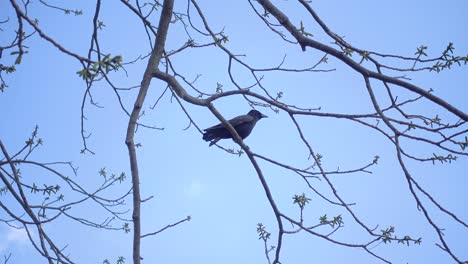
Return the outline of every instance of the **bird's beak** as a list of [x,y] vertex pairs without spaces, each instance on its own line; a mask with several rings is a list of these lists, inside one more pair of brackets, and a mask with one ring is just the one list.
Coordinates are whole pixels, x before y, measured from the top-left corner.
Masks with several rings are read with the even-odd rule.
[[261,114],[261,117],[264,118],[268,118],[268,116],[263,114]]

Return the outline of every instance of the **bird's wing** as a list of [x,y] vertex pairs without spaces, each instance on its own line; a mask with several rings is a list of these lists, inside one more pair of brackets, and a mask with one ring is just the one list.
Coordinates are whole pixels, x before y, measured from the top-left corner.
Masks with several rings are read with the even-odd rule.
[[[244,123],[253,121],[254,119],[252,116],[248,115],[241,115],[227,121],[234,127]],[[205,131],[213,130],[221,128],[224,128],[224,126],[221,122],[220,124],[218,124],[209,128],[205,129]]]

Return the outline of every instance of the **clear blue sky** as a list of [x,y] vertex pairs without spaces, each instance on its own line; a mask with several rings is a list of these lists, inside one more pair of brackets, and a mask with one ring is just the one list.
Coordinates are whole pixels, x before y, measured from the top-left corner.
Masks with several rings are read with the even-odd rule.
[[[262,243],[255,232],[257,223],[263,223],[272,234],[274,246],[276,235],[275,219],[253,168],[245,155],[240,158],[208,145],[193,126],[185,131],[188,121],[178,105],[166,94],[155,111],[148,110],[165,87],[154,80],[146,101],[144,123],[164,127],[163,131],[140,128],[135,139],[143,145],[138,150],[143,198],[155,196],[142,207],[142,233],[152,232],[190,215],[192,220],[157,236],[142,239],[142,255],[145,263],[266,263]],[[31,158],[41,161],[72,161],[79,168],[77,181],[93,190],[101,181],[98,171],[103,167],[114,173],[124,172],[130,177],[128,154],[124,141],[128,120],[111,89],[103,83],[98,83],[93,91],[94,100],[105,108],[86,106],[86,130],[93,134],[87,143],[97,155],[81,155],[80,110],[85,84],[75,73],[81,68],[77,62],[61,53],[36,35],[28,43],[29,51],[13,75],[6,77],[9,87],[0,96],[0,137],[10,152],[19,149],[37,124],[45,144]],[[369,226],[395,226],[398,234],[423,238],[421,246],[379,245],[373,250],[396,263],[450,263],[450,258],[433,244],[440,241],[417,208],[395,159],[394,147],[375,132],[345,121],[316,118],[303,119],[304,132],[316,151],[324,156],[323,163],[326,170],[349,169],[368,164],[376,154],[382,158],[370,174],[338,175],[331,178],[342,196],[349,202],[357,203],[354,209]],[[411,56],[421,44],[429,46],[429,55],[437,56],[450,41],[455,43],[456,52],[462,55],[468,54],[466,1],[322,1],[312,1],[312,6],[332,30],[357,47],[373,51]],[[282,43],[253,13],[246,1],[199,1],[215,31],[224,28],[230,40],[227,45],[235,54],[247,54],[246,60],[258,68],[275,66],[287,54],[286,67],[313,65],[322,54],[308,50],[305,54],[297,47]],[[330,60],[329,68],[337,68],[334,73],[268,74],[264,84],[274,93],[284,91],[284,101],[303,106],[320,107],[326,112],[366,113],[372,110],[360,77],[336,61]],[[69,255],[79,263],[100,263],[106,258],[112,261],[123,255],[130,264],[132,235],[119,232],[96,230],[64,219],[45,227],[61,246],[68,244]],[[347,214],[315,197],[296,175],[259,161],[280,208],[293,217],[299,217],[290,197],[305,192],[312,200],[304,214],[310,225],[316,224],[320,216],[343,214],[345,226],[336,237],[350,243],[364,243],[366,239]],[[306,151],[285,112],[277,114],[264,108],[269,118],[260,121],[254,131],[244,142],[255,152],[303,168],[310,166]],[[467,160],[461,158],[451,165],[409,163],[417,180],[445,206],[464,220],[468,221]],[[103,0],[102,19],[106,26],[100,31],[101,47],[114,55],[122,54],[126,61],[148,51],[149,44],[140,22],[120,3]],[[70,3],[70,8],[84,10],[83,16],[66,15],[37,5],[29,14],[38,19],[45,32],[72,51],[86,55],[90,39],[93,5],[85,1]],[[376,259],[360,250],[340,247],[302,233],[285,236],[282,263],[377,263]],[[219,52],[195,50],[173,59],[176,67],[190,79],[202,74],[196,84],[208,92],[214,92],[217,83],[223,84],[226,91],[233,88],[226,73],[227,57]],[[413,75],[413,82],[425,88],[433,88],[436,94],[464,111],[468,112],[467,67],[456,67],[450,72]],[[21,231],[0,224],[0,255],[13,253],[11,263],[33,263],[40,258]],[[468,230],[450,221],[433,207],[428,207],[443,228],[450,245],[461,259],[468,259]],[[238,96],[216,101],[215,105],[226,118],[247,113],[249,105]],[[302,19],[305,27],[318,38],[324,36],[310,18],[306,20],[294,1],[276,1],[285,8],[296,26]],[[145,62],[135,66],[128,66],[129,76],[116,75],[115,82],[121,87],[140,84]],[[207,109],[186,105],[199,126],[204,128],[219,122]],[[187,40],[179,25],[171,25],[166,50],[176,49]],[[85,214],[99,222],[106,217],[105,212],[93,206],[75,208],[74,214]],[[0,3],[0,20],[17,20],[6,0]],[[124,103],[129,110],[136,96],[136,92],[123,92]],[[420,111],[445,115],[438,107],[420,104]],[[243,70],[238,70],[238,79],[248,85],[253,81]],[[1,25],[0,39],[11,38],[9,25]],[[414,145],[413,153],[432,155],[432,150]],[[131,186],[129,179],[110,196],[116,196]],[[32,171],[24,177],[51,177],[41,171]],[[316,187],[329,195],[324,181],[315,181]],[[220,145],[238,149],[231,140],[223,140]],[[12,63],[13,58],[3,53],[2,64]],[[186,3],[178,1],[175,8],[183,12]],[[2,210],[0,218],[6,217]]]

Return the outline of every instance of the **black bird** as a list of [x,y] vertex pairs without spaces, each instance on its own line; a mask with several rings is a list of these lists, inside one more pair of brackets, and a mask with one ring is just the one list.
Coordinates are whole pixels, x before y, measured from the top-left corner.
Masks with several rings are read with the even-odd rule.
[[[247,115],[242,115],[234,118],[228,121],[234,128],[240,137],[244,140],[250,134],[256,124],[257,120],[268,117],[256,110],[250,110]],[[206,141],[211,141],[209,147],[216,143],[221,139],[233,138],[231,134],[225,126],[221,123],[211,127],[204,130],[203,139]]]

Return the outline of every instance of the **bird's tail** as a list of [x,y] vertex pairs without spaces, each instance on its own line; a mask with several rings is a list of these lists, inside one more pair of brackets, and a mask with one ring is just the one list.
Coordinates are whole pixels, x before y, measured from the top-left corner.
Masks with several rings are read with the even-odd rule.
[[203,134],[203,140],[207,141],[211,141],[209,145],[210,146],[211,146],[219,141],[222,138],[220,138],[214,133],[210,131],[208,131]]
[[208,141],[210,141],[216,138],[216,137],[215,133],[210,132],[212,131],[208,131],[204,133],[203,136],[203,140]]

